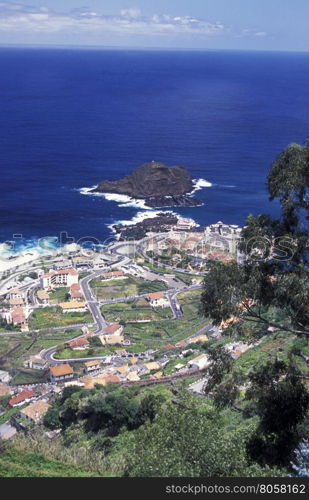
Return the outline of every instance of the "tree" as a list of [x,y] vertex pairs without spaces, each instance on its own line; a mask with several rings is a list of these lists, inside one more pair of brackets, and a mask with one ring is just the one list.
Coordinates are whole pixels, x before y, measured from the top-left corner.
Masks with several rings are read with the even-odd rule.
[[103,393],[94,396],[82,410],[80,416],[86,420],[85,426],[88,431],[97,432],[104,429],[106,433],[106,436],[116,436],[122,427],[126,427],[129,429],[135,429],[138,425],[138,405],[136,401],[132,399],[123,391],[119,393],[115,392],[111,392],[107,394]]
[[102,347],[102,343],[99,337],[95,336],[88,338],[89,342],[92,347]]
[[126,475],[134,477],[170,477],[249,476],[265,476],[282,475],[282,472],[268,467],[264,468],[251,463],[247,456],[245,444],[249,434],[252,430],[239,428],[231,433],[224,430],[224,425],[220,416],[213,412],[207,412],[191,397],[186,394],[182,394],[178,405],[169,403],[164,410],[163,408],[152,424],[149,420],[132,435],[126,453]]
[[297,226],[299,219],[299,213],[302,209],[309,210],[309,201],[307,197],[307,192],[309,185],[309,144],[308,140],[304,147],[298,144],[290,144],[277,158],[272,167],[267,179],[268,188],[271,200],[279,198],[282,209],[285,224],[288,229]]
[[[211,317],[216,325],[233,317],[241,321],[247,321],[277,328],[298,335],[309,336],[309,311],[307,304],[309,293],[308,266],[308,227],[304,224],[306,213],[308,218],[309,203],[307,199],[309,168],[309,148],[307,144],[304,148],[297,145],[291,145],[279,156],[272,166],[267,183],[271,200],[279,198],[282,209],[281,219],[275,220],[266,215],[248,216],[247,223],[242,232],[242,240],[239,246],[244,255],[244,264],[230,263],[211,263],[209,274],[205,277],[202,298],[202,310],[205,315]],[[269,317],[269,307],[280,309],[283,313],[280,321],[271,321]]]
[[43,423],[45,427],[52,430],[61,428],[61,423],[59,417],[59,409],[55,406],[49,408],[43,419]]
[[152,422],[157,414],[161,406],[165,399],[162,395],[149,394],[142,399],[138,411],[137,418],[139,425],[140,425],[149,420]]
[[207,370],[207,381],[204,389],[208,393],[212,391],[217,385],[221,383],[225,375],[230,372],[232,368],[234,363],[233,359],[230,354],[223,348],[225,347],[218,345],[220,346],[214,346],[209,352],[209,359],[211,363]]
[[[309,336],[309,312],[308,303],[309,291],[308,268],[308,225],[309,147],[308,143],[304,146],[290,145],[273,163],[267,181],[270,199],[278,199],[281,206],[281,217],[273,220],[269,215],[248,216],[246,225],[243,229],[239,249],[243,255],[243,263],[212,263],[205,279],[201,301],[201,309],[205,316],[210,317],[217,326],[230,319],[234,323],[226,330],[226,334],[235,333],[239,336],[248,336],[248,329],[252,336],[260,337],[276,329],[307,340]],[[270,360],[264,365],[256,367],[249,377],[249,388],[246,393],[246,399],[251,403],[245,407],[245,414],[259,417],[258,427],[248,442],[247,448],[251,459],[262,465],[289,466],[296,448],[304,434],[302,430],[308,409],[308,392],[303,382],[305,376],[297,367],[292,354],[289,361]],[[237,398],[238,374],[233,370],[226,370],[220,361],[211,368],[207,391],[211,391],[216,406],[220,408],[234,404]],[[299,343],[294,349],[294,355],[299,355],[303,344]]]
[[266,464],[271,466],[276,465],[280,467],[289,466],[294,456],[294,451],[303,437],[301,433],[301,425],[306,417],[309,406],[309,394],[305,385],[303,384],[301,374],[295,364],[292,357],[288,363],[277,359],[268,361],[260,365],[250,373],[249,378],[251,386],[246,395],[246,399],[253,403],[255,411],[260,418],[258,427],[248,444],[248,450],[251,458],[262,465]]

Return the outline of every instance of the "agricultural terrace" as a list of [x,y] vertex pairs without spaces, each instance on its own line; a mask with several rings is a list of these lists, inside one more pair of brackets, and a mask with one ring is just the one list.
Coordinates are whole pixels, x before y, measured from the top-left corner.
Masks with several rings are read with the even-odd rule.
[[105,280],[97,278],[90,281],[90,286],[94,294],[97,298],[97,300],[103,300],[116,299],[139,295],[166,290],[167,288],[164,282],[158,280],[150,282],[129,275],[125,275],[124,279]]

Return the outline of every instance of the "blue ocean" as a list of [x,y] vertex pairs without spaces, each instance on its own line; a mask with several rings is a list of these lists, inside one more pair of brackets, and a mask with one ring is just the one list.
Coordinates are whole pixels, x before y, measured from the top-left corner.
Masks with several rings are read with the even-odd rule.
[[290,142],[303,143],[309,133],[309,54],[217,51],[154,51],[43,49],[1,48],[0,53],[0,166],[1,170],[0,195],[0,242],[16,239],[21,247],[34,245],[37,239],[45,236],[56,237],[62,232],[75,239],[92,237],[102,242],[113,235],[109,226],[117,221],[128,221],[145,212],[140,207],[99,196],[84,196],[82,188],[94,186],[103,179],[118,179],[143,163],[153,160],[171,165],[180,164],[186,166],[194,179],[203,179],[212,185],[196,192],[204,206],[172,210],[203,225],[220,221],[243,225],[248,213],[278,214],[278,206],[268,201],[265,179],[271,163],[282,149]]

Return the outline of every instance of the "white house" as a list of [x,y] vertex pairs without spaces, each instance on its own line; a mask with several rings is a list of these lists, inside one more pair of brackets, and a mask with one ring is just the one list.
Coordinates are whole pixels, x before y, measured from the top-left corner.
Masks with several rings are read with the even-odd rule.
[[114,324],[111,324],[106,327],[105,326],[104,333],[106,335],[119,335],[122,333],[123,329],[123,325],[116,323],[112,323]]
[[100,370],[101,369],[101,365],[100,361],[96,360],[91,360],[93,361],[86,362],[84,363],[85,367],[85,372],[88,373],[96,372]]
[[124,271],[116,270],[115,271],[107,272],[102,274],[101,278],[106,281],[107,280],[123,279],[126,278]]
[[64,313],[67,312],[84,312],[87,310],[87,306],[85,302],[81,301],[67,301],[69,302],[64,302],[59,304],[60,307]]
[[78,283],[78,276],[79,274],[77,270],[73,268],[67,268],[69,269],[57,270],[51,270],[49,273],[42,276],[40,286],[41,284],[41,288],[48,289],[59,287],[69,287],[73,284]]
[[46,290],[42,289],[38,289],[40,290],[37,290],[37,297],[40,303],[41,302],[43,304],[48,304],[49,302],[49,295]]
[[11,379],[11,377],[9,373],[9,372],[1,370],[0,371],[0,382],[3,383],[9,383]]
[[53,269],[56,270],[60,270],[67,269],[71,267],[71,262],[68,260],[63,260],[65,261],[60,261],[53,264]]
[[31,420],[36,423],[39,423],[47,412],[51,405],[45,401],[43,400],[39,400],[32,403],[20,411],[20,415],[25,418]]
[[48,362],[39,357],[34,355],[35,356],[30,356],[28,363],[29,368],[33,369],[42,370],[46,369],[48,365]]
[[169,301],[164,292],[156,292],[149,294],[146,298],[152,307],[159,307],[163,308],[165,307],[169,307],[170,305]]
[[11,288],[13,289],[9,290],[7,298],[10,300],[19,299],[24,299],[25,297],[25,293],[21,290],[17,288]]
[[183,218],[179,217],[177,223],[177,224],[174,229],[181,230],[189,231],[193,228],[197,226],[197,225],[194,220],[193,220],[189,218]]
[[209,359],[207,354],[202,354],[189,361],[188,364],[189,368],[201,370],[207,367],[210,363]]
[[57,382],[73,378],[74,374],[72,367],[68,364],[59,364],[61,365],[56,365],[51,367],[50,370],[50,378],[52,382]]

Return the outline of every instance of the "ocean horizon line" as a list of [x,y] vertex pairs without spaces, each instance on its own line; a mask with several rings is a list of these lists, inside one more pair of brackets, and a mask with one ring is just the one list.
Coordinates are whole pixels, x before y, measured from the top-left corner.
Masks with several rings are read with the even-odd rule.
[[139,52],[137,51],[146,52],[202,52],[239,53],[287,54],[309,54],[309,49],[305,50],[293,49],[258,49],[220,48],[196,47],[167,47],[145,46],[140,46],[94,45],[62,44],[51,44],[5,43],[0,43],[0,50],[5,49],[52,50],[61,50],[92,51],[114,51]]

